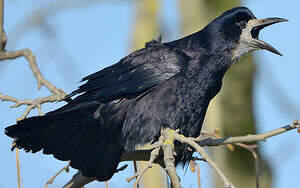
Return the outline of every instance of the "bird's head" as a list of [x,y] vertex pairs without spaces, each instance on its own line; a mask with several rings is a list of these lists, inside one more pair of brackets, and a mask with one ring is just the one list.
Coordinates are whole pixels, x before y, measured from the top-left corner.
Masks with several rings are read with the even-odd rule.
[[226,43],[226,47],[230,46],[230,50],[233,58],[238,59],[244,55],[252,51],[260,49],[264,49],[279,55],[283,55],[279,51],[267,43],[258,39],[259,34],[260,30],[267,26],[269,26],[276,23],[289,21],[281,18],[275,18],[257,19],[254,15],[248,8],[242,7],[238,7],[227,11],[208,25],[209,30],[213,30],[215,34],[218,33],[217,37],[219,41],[215,44],[220,46],[220,43]]

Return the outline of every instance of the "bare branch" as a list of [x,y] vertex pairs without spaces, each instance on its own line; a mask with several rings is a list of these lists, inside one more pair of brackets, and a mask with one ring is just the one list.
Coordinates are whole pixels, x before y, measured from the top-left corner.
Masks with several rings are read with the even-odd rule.
[[37,81],[38,89],[40,89],[43,84],[50,92],[51,92],[56,95],[61,97],[62,99],[62,95],[66,95],[65,94],[61,89],[58,89],[52,84],[43,77],[38,67],[34,56],[30,49],[22,49],[24,50],[20,50],[11,52],[4,51],[0,53],[0,60],[15,59],[21,57],[25,57],[28,62],[33,73]]
[[19,151],[17,148],[16,153],[16,160],[17,172],[17,176],[18,188],[19,188],[23,187],[21,186],[22,184],[21,178],[22,176],[21,177],[20,164],[20,160]]
[[265,141],[269,138],[286,132],[294,129],[298,129],[300,126],[300,121],[294,121],[294,122],[290,124],[274,130],[261,134],[255,135],[251,135],[251,134],[244,136],[238,136],[232,137],[232,136],[219,139],[213,139],[209,138],[201,140],[197,143],[200,144],[202,146],[216,146],[228,144],[239,143],[248,143],[260,141]]
[[[215,146],[231,144],[238,143],[247,143],[256,142],[261,140],[265,140],[272,137],[286,132],[291,130],[300,128],[300,121],[295,121],[291,124],[262,134],[255,135],[251,135],[232,137],[224,137],[226,138],[219,137],[216,139],[210,138],[206,138],[196,142],[202,147],[207,146]],[[121,158],[121,161],[147,161],[150,159],[150,155],[151,151],[155,148],[156,143],[154,143],[152,148],[143,150],[136,150],[128,152],[128,151],[123,154]],[[201,135],[210,135],[214,137],[215,133],[210,133],[202,130]],[[230,150],[235,149],[230,146],[229,148]],[[180,148],[175,147],[175,150]],[[197,137],[195,140],[199,140]],[[161,156],[160,154],[159,157]]]
[[25,57],[29,64],[34,76],[35,77],[37,81],[38,89],[40,89],[43,85],[54,95],[51,95],[47,97],[40,97],[36,99],[32,100],[27,99],[21,100],[5,95],[4,97],[0,92],[0,100],[5,101],[10,101],[15,103],[17,103],[11,107],[13,108],[18,107],[22,105],[26,105],[29,107],[25,110],[24,114],[17,120],[21,120],[27,117],[30,112],[35,108],[37,108],[40,115],[44,115],[43,114],[41,110],[41,104],[47,103],[50,102],[55,102],[63,100],[66,95],[66,93],[61,89],[59,89],[52,84],[43,77],[38,67],[36,62],[35,57],[29,49],[23,49],[25,50],[20,50],[12,52],[2,51],[0,53],[0,60],[14,59],[17,58],[21,57]]
[[[259,188],[259,174],[260,170],[259,163],[259,159],[257,154],[254,149],[255,149],[259,146],[257,144],[253,145],[248,145],[241,143],[232,143],[235,145],[243,148],[248,150],[252,155],[255,161],[255,165],[256,181],[256,187]],[[210,133],[205,131],[201,132],[202,137],[203,136],[207,136],[208,135],[218,138],[216,139],[221,139],[223,138],[218,135],[219,132],[219,128],[218,130],[215,130],[214,133]],[[227,148],[231,151],[234,151],[234,146],[231,144],[226,144]]]
[[[165,169],[169,176],[171,181],[172,186],[170,187],[175,188],[180,188],[183,186],[181,186],[179,177],[176,171],[175,165],[174,164],[175,160],[174,155],[175,151],[174,150],[174,141],[173,132],[177,134],[176,131],[166,128],[161,130],[161,135],[165,136],[164,137],[164,142],[162,146],[163,151],[164,155],[164,162],[166,167]],[[178,129],[177,132],[179,131]]]

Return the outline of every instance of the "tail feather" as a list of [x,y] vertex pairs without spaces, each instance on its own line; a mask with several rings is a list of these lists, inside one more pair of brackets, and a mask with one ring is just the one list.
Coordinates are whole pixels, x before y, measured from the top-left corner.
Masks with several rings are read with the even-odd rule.
[[73,138],[72,137],[75,131],[79,130],[78,129],[77,127],[73,127],[73,128],[69,125],[66,126],[62,126],[62,128],[61,130],[57,129],[52,137],[51,141],[45,144],[43,152],[45,154],[51,154],[58,150],[59,146],[64,145],[67,139]]
[[32,152],[34,153],[43,150],[43,154],[53,154],[54,157],[60,160],[70,160],[71,166],[82,171],[83,175],[89,177],[95,177],[100,181],[105,181],[111,178],[115,171],[120,160],[123,151],[121,146],[120,135],[120,131],[107,133],[102,127],[99,120],[94,119],[93,115],[99,106],[99,103],[89,103],[76,106],[72,109],[69,109],[65,111],[57,110],[59,111],[49,113],[44,116],[33,117],[17,122],[17,124],[10,126],[5,129],[5,134],[15,139],[16,146],[23,149],[27,152]]
[[94,164],[92,161],[94,161],[98,159],[99,158],[99,154],[96,153],[101,152],[102,149],[101,148],[105,147],[106,143],[107,142],[104,142],[100,143],[95,143],[95,148],[93,148],[91,149],[95,151],[93,152],[92,152],[90,156],[88,156],[86,162],[85,160],[84,166],[87,168],[82,170],[86,172],[84,173],[88,173],[88,170],[86,169],[90,169],[91,170],[90,173],[93,173],[100,174],[104,172],[102,171],[99,173],[97,173],[97,169],[99,168],[99,163],[101,166],[101,162],[99,160],[98,162]]
[[[73,135],[69,137],[65,140],[64,144],[59,145],[55,150],[54,153],[53,152],[55,158],[62,160],[67,160],[73,157],[74,154],[73,153],[81,146],[82,142],[79,140],[82,134],[81,129],[78,129]],[[70,147],[65,147],[65,145],[72,146]]]
[[104,161],[108,161],[111,160],[114,162],[112,163],[105,163],[104,167],[105,167],[102,171],[101,168],[102,163],[97,163],[97,169],[96,167],[97,173],[97,174],[101,174],[101,176],[96,178],[98,179],[96,180],[103,181],[104,181],[110,178],[113,174],[110,173],[108,169],[112,168],[115,169],[114,174],[116,170],[117,169],[118,163],[117,161],[120,161],[120,158],[122,154],[122,152],[117,146],[117,144],[110,142],[108,144],[108,150],[105,152],[112,153],[112,155],[111,156],[107,155],[106,154],[103,158]]
[[[39,139],[41,140],[38,142],[34,142],[42,135],[43,127],[39,127],[31,126],[33,127],[26,126],[25,121],[27,120],[23,120],[14,125],[6,128],[5,130],[5,134],[15,139],[16,146],[21,149],[23,149],[27,152],[31,151],[36,152],[41,150],[42,148],[43,140]],[[36,121],[36,117],[27,122],[31,125],[35,125]],[[32,135],[37,135],[33,137]]]

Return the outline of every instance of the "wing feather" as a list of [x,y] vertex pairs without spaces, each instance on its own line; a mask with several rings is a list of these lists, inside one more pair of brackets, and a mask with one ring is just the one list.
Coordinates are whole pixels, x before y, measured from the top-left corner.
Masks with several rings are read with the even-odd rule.
[[156,85],[161,83],[177,75],[185,68],[189,58],[185,53],[179,50],[170,48],[163,45],[157,45],[144,48],[136,51],[122,59],[116,64],[101,70],[82,79],[82,81],[88,81],[68,96],[69,97],[79,94],[82,94],[75,98],[73,102],[83,102],[91,101],[106,102],[121,98],[131,97],[133,95],[139,95],[147,91]]

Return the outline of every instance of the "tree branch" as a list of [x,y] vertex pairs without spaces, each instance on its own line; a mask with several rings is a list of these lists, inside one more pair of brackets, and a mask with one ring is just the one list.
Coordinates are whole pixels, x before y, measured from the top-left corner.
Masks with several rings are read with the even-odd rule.
[[250,135],[242,136],[233,136],[217,139],[215,139],[209,138],[198,141],[198,144],[202,146],[216,146],[228,144],[239,143],[248,143],[260,141],[265,141],[269,138],[286,132],[295,129],[299,129],[300,121],[294,121],[294,122],[288,125],[282,127],[262,134],[254,135],[248,134]]
[[[286,132],[291,130],[300,128],[300,121],[295,121],[289,125],[261,134],[255,135],[250,135],[234,137],[230,137],[222,138],[218,136],[218,139],[208,138],[198,141],[198,138],[187,138],[182,135],[180,135],[175,131],[172,132],[175,133],[174,139],[188,144],[198,149],[197,151],[201,152],[201,156],[203,157],[202,161],[207,161],[221,178],[223,180],[225,187],[234,187],[225,176],[218,168],[216,164],[209,158],[205,152],[202,147],[207,146],[215,146],[233,144],[244,148],[250,151],[254,157],[256,165],[256,173],[258,176],[258,157],[254,150],[257,145],[246,145],[242,143],[249,143],[258,141],[262,141],[272,137]],[[125,152],[121,157],[121,161],[133,161],[137,160],[144,161],[152,161],[151,157],[151,153],[160,146],[159,142],[156,142],[151,149],[143,150],[137,150],[129,152]],[[95,178],[91,180],[91,178],[85,177],[78,173],[75,174],[70,182],[77,182],[77,186],[72,186],[72,188],[76,188],[84,185],[96,179]],[[160,151],[153,163],[157,163],[161,164],[161,160],[160,162],[158,158],[162,157],[162,153]],[[211,133],[202,131],[201,135],[208,135],[216,137],[217,133]],[[135,178],[137,174],[142,175],[144,172],[139,171],[132,177],[126,180],[131,180]],[[234,150],[233,146],[227,147],[232,151]],[[148,169],[142,169],[142,171],[147,170]],[[175,150],[180,148],[175,147]],[[257,186],[258,184],[258,177],[257,179]]]
[[25,119],[28,115],[34,108],[38,109],[40,115],[43,115],[41,109],[41,104],[47,103],[50,102],[55,102],[63,100],[66,95],[66,93],[61,89],[59,89],[43,77],[38,67],[36,62],[35,57],[31,51],[32,50],[26,49],[22,49],[24,50],[12,51],[14,52],[1,51],[0,54],[0,60],[15,59],[21,57],[25,57],[29,64],[32,72],[37,81],[38,89],[42,88],[41,87],[41,86],[45,86],[53,95],[51,95],[47,97],[40,97],[36,99],[32,100],[27,99],[21,100],[5,95],[4,97],[0,92],[0,100],[5,101],[10,101],[15,103],[17,103],[11,107],[18,107],[22,105],[26,105],[29,106],[25,111],[23,115],[17,120],[20,120]]
[[62,95],[67,95],[60,89],[58,89],[52,84],[43,77],[38,67],[34,56],[30,49],[25,49],[16,51],[11,52],[3,51],[0,54],[0,60],[1,60],[15,59],[21,57],[25,57],[28,62],[33,73],[37,81],[38,89],[40,89],[43,84],[51,93],[52,93],[62,98]]
[[161,130],[161,135],[165,136],[164,137],[164,142],[162,146],[162,148],[164,156],[165,169],[170,178],[172,186],[170,187],[175,188],[182,188],[179,177],[176,171],[176,168],[174,164],[175,160],[174,156],[175,154],[174,147],[174,143],[175,139],[172,133],[177,134],[177,133],[179,130],[177,132],[168,128],[165,128]]
[[[8,52],[3,49],[3,51],[0,51],[0,60],[6,60],[11,59],[9,60],[15,59],[21,57],[25,57],[29,64],[32,72],[37,81],[38,89],[42,88],[41,87],[41,86],[45,86],[53,95],[51,95],[47,97],[42,97],[32,100],[24,99],[26,100],[21,100],[5,95],[4,97],[0,92],[0,100],[5,101],[10,101],[15,103],[17,103],[11,107],[18,107],[22,105],[25,105],[30,106],[25,110],[24,114],[17,120],[21,120],[27,117],[30,112],[35,108],[37,108],[39,112],[40,115],[43,115],[41,109],[41,104],[51,102],[55,102],[63,100],[66,95],[66,93],[61,89],[59,89],[43,77],[38,67],[34,56],[30,49],[26,49],[10,52]],[[5,31],[3,30],[2,34],[5,34]]]
[[[257,144],[253,145],[248,145],[241,143],[232,143],[235,145],[243,148],[248,150],[252,155],[255,161],[255,165],[256,181],[256,187],[259,188],[259,171],[260,173],[259,161],[258,156],[254,149],[258,147],[258,145]],[[209,135],[214,137],[218,139],[222,139],[223,138],[218,135],[219,131],[219,129],[217,129],[213,132],[215,133],[210,133],[205,131],[201,132],[202,137],[203,136],[205,136]],[[232,144],[226,144],[227,148],[231,151],[233,152],[235,148],[234,147]],[[199,138],[199,137],[195,139],[198,140]]]

